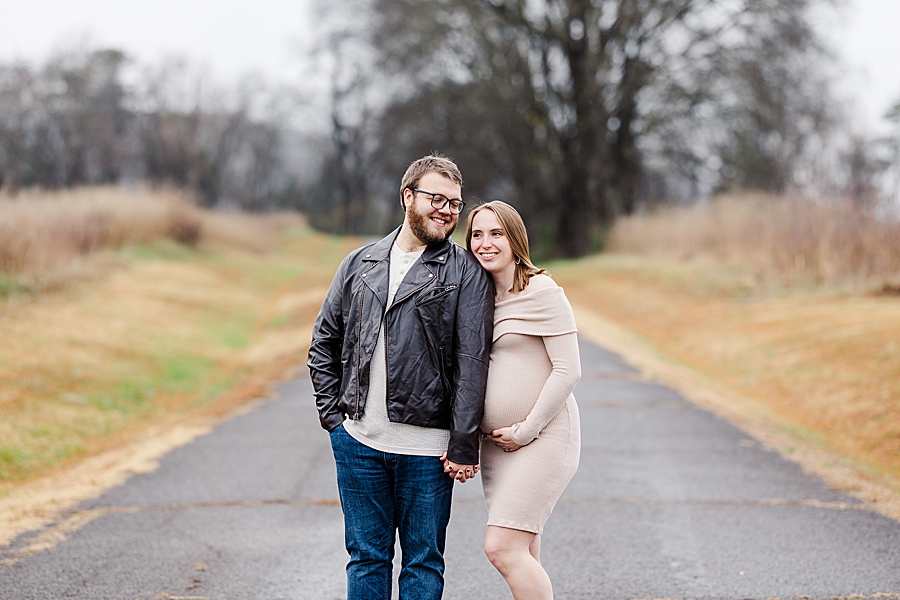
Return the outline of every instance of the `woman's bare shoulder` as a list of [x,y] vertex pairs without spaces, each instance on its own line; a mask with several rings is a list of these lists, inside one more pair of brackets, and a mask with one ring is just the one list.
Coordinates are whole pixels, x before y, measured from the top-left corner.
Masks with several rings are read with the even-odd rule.
[[530,278],[529,283],[523,291],[526,294],[545,289],[559,287],[553,279],[548,275],[542,273],[534,275]]

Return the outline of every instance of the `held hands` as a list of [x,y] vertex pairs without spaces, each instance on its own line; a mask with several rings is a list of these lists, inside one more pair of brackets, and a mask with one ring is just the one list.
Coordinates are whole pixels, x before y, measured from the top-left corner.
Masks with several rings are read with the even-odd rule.
[[474,476],[480,469],[480,465],[461,465],[448,460],[445,452],[440,459],[444,464],[444,472],[446,473],[452,478],[464,483],[469,479],[474,478]]
[[515,451],[522,447],[513,441],[510,434],[511,428],[509,427],[502,427],[492,431],[491,433],[484,435],[489,439],[497,446],[506,452],[510,452]]
[[[461,465],[448,460],[446,451],[440,458],[444,465],[444,472],[454,479],[463,483],[472,478],[480,471],[480,465]],[[511,427],[501,427],[484,436],[506,452],[512,452],[517,450],[522,447],[511,439]]]

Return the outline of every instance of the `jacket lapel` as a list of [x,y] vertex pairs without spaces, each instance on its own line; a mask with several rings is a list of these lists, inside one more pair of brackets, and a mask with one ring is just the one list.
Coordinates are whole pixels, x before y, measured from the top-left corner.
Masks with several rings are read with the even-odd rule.
[[435,282],[435,273],[425,265],[421,257],[412,266],[402,281],[393,300],[392,307],[408,299],[419,290]]
[[392,306],[408,299],[418,291],[434,284],[437,280],[436,266],[446,263],[451,244],[456,243],[449,239],[439,243],[430,245],[425,250],[419,260],[414,263],[400,285],[393,301]]
[[389,261],[391,248],[399,232],[399,228],[372,246],[363,256],[363,267],[361,276],[366,286],[374,293],[382,308],[380,312],[384,312],[388,292],[389,280]]

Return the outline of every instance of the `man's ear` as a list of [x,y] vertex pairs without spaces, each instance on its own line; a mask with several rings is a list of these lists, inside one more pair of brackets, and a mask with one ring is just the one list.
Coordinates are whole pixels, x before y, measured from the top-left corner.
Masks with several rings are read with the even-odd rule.
[[405,194],[408,189],[410,188],[406,188],[401,192],[400,197],[400,204],[405,214],[407,208],[406,205],[406,201]]

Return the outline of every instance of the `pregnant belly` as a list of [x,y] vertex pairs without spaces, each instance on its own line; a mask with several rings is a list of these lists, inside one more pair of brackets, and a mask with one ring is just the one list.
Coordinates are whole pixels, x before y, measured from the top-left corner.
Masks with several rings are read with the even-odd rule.
[[494,343],[488,374],[485,401],[485,411],[482,423],[482,431],[489,432],[499,427],[509,426],[524,420],[533,408],[541,391],[551,372],[552,367],[544,349],[543,341],[540,337],[512,334],[506,334]]
[[497,428],[508,426],[524,420],[533,408],[541,387],[531,382],[522,381],[514,383],[507,381],[493,381],[489,375],[485,399],[485,409],[481,427],[483,432],[489,432]]

